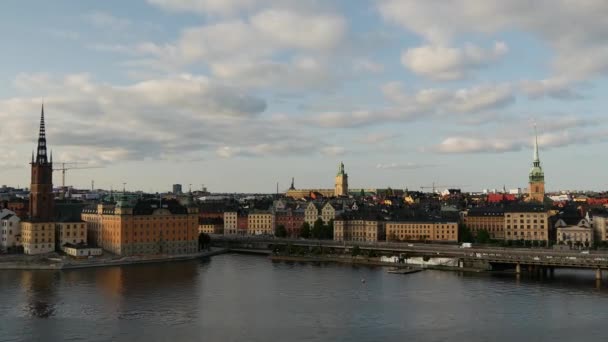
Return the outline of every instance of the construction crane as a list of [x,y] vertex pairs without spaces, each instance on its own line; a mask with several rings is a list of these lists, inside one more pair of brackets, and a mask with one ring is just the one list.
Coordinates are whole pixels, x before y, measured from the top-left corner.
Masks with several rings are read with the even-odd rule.
[[[78,167],[76,165],[81,164],[83,163],[75,162],[63,162],[65,163],[60,163],[61,167],[56,169],[52,169],[55,171],[61,171],[62,173],[62,188],[65,192],[65,185],[66,171],[70,170],[81,169],[92,169],[103,168],[103,166]],[[76,166],[68,166],[70,165],[74,165]]]

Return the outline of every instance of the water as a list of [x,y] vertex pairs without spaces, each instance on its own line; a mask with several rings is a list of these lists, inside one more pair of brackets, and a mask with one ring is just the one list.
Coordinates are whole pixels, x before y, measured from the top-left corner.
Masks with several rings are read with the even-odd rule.
[[263,257],[238,255],[222,255],[211,260],[53,272],[45,271],[0,271],[0,341],[267,341],[531,341],[607,340],[608,336],[604,327],[608,319],[608,289],[595,283],[593,271],[557,271],[554,280],[523,277],[519,281],[512,275],[465,275],[453,272],[428,271],[407,275],[387,274],[386,269],[337,265],[322,265],[274,263]]

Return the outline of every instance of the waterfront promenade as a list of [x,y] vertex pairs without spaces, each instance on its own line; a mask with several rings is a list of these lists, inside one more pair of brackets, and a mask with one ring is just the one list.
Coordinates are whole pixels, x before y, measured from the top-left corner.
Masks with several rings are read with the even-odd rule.
[[41,257],[33,258],[25,256],[13,256],[0,258],[0,270],[60,270],[89,268],[139,264],[143,264],[184,261],[210,257],[216,255],[225,253],[227,249],[219,248],[212,248],[211,250],[207,250],[197,253],[178,255],[163,255],[129,256],[125,257],[111,256],[107,255],[102,257],[89,259],[75,259],[66,257],[62,258],[58,257]]

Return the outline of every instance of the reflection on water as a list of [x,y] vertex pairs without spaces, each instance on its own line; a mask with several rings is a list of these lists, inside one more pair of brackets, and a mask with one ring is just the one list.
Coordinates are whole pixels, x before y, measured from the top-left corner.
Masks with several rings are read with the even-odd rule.
[[273,263],[261,256],[223,255],[204,262],[195,261],[53,272],[39,271],[0,271],[0,340],[78,340],[151,341],[160,340],[257,341],[280,340],[338,341],[421,341],[490,341],[535,340],[539,341],[606,340],[602,329],[607,319],[608,291],[604,283],[596,283],[593,271],[557,270],[554,277],[504,274],[481,274],[429,271],[408,275],[388,274],[385,269],[331,264]]
[[54,298],[54,290],[57,278],[58,278],[58,273],[50,271],[25,271],[21,273],[21,287],[24,289],[26,298],[25,310],[31,317],[44,318],[48,318],[54,315],[55,311]]

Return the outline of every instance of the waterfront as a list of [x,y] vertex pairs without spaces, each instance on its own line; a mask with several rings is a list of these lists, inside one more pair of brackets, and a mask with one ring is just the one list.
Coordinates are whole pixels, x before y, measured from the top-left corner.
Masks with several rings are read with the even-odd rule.
[[464,274],[456,272],[427,271],[409,275],[388,274],[385,268],[359,267],[331,264],[274,263],[260,256],[226,254],[210,260],[58,271],[0,271],[0,341],[40,340],[95,340],[250,341],[284,340],[289,341],[353,341],[402,340],[509,341],[514,339],[543,341],[604,340],[603,325],[608,316],[604,309],[608,303],[608,280],[598,287],[589,271],[558,270],[554,279],[545,280],[523,276],[519,280],[512,275]]

